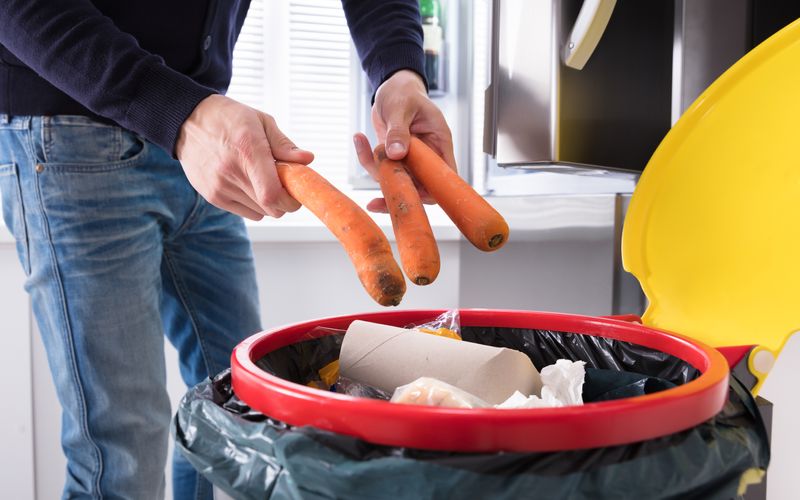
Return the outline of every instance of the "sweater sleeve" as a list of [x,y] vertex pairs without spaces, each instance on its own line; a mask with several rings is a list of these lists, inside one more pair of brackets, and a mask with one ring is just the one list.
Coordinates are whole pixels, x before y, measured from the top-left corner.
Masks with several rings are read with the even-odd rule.
[[0,42],[19,59],[42,77],[93,112],[137,133],[172,153],[180,127],[199,102],[215,91],[195,82],[190,78],[167,67],[163,59],[142,49],[134,37],[121,31],[88,0],[0,0]]
[[410,69],[419,74],[427,84],[424,67],[424,55],[422,47],[422,30],[417,0],[341,0],[349,28],[360,59],[374,91],[388,78],[394,73],[402,69]]

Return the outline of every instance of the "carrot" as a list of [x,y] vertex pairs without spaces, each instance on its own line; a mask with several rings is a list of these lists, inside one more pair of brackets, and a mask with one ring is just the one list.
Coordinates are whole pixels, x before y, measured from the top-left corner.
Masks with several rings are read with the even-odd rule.
[[401,162],[389,159],[385,153],[385,148],[383,144],[376,146],[375,153],[379,161],[378,178],[391,218],[403,269],[410,280],[417,285],[426,285],[432,283],[438,275],[440,268],[440,259],[437,245],[428,219],[415,184]]
[[278,174],[283,185],[289,194],[318,217],[341,243],[355,267],[359,278],[364,288],[375,301],[384,306],[395,306],[399,304],[405,292],[405,282],[401,271],[393,256],[389,242],[382,231],[366,212],[312,169],[303,164],[279,162],[277,166]]
[[427,145],[418,138],[412,136],[405,162],[409,171],[426,189],[469,241],[476,247],[484,251],[493,251],[498,249],[508,240],[509,228],[503,217],[481,196],[452,169]]

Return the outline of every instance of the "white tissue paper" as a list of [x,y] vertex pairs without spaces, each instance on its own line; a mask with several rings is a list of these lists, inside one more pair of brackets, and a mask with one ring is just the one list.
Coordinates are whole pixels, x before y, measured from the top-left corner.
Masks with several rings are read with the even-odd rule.
[[548,393],[547,400],[534,395],[526,397],[521,392],[516,392],[504,402],[494,407],[498,409],[515,409],[538,408],[546,408],[563,406],[559,400],[553,398]]
[[552,394],[552,397],[562,402],[563,406],[578,405],[583,404],[582,397],[582,389],[585,377],[585,361],[572,361],[564,359],[558,359],[555,364],[547,366],[543,369],[541,374],[543,382],[542,398],[546,400],[546,392]]
[[[542,388],[540,397],[535,395],[527,396],[518,391],[494,408],[505,409],[550,408],[577,405],[582,405],[582,388],[585,377],[585,362],[560,359],[555,364],[545,367],[541,372]],[[469,393],[435,378],[421,377],[413,382],[396,388],[390,402],[457,408],[486,408],[492,406],[481,399]]]
[[585,361],[572,361],[564,359],[558,359],[555,364],[544,367],[540,372],[542,383],[541,398],[534,395],[527,397],[518,392],[500,404],[494,408],[503,409],[540,408],[582,405],[582,388],[585,377]]

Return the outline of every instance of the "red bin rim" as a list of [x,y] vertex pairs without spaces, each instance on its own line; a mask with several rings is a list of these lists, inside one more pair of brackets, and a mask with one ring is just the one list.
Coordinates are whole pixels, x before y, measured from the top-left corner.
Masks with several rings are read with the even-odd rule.
[[504,410],[490,409],[456,409],[394,404],[384,401],[364,399],[315,389],[279,378],[260,369],[254,361],[268,353],[301,340],[314,327],[345,329],[355,319],[400,326],[431,320],[444,310],[416,310],[379,312],[333,317],[304,322],[255,334],[238,345],[232,353],[232,384],[235,394],[253,409],[294,426],[309,426],[359,438],[376,444],[423,449],[468,452],[514,451],[519,452],[555,451],[613,446],[656,438],[691,428],[715,416],[727,401],[729,368],[725,359],[716,349],[684,336],[612,318],[532,311],[460,309],[461,325],[551,330],[605,337],[637,344],[667,353],[686,361],[702,373],[699,377],[683,385],[649,395],[561,408]]

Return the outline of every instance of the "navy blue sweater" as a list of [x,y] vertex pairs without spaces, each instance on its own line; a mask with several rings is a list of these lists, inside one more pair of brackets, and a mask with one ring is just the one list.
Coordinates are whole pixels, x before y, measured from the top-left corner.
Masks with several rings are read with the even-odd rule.
[[[81,114],[107,119],[135,132],[172,153],[181,125],[201,100],[213,93],[225,93],[230,81],[233,49],[251,0],[0,0],[0,113],[19,115]],[[399,69],[411,69],[424,76],[422,37],[417,0],[342,0],[349,27],[363,66],[374,88]]]

